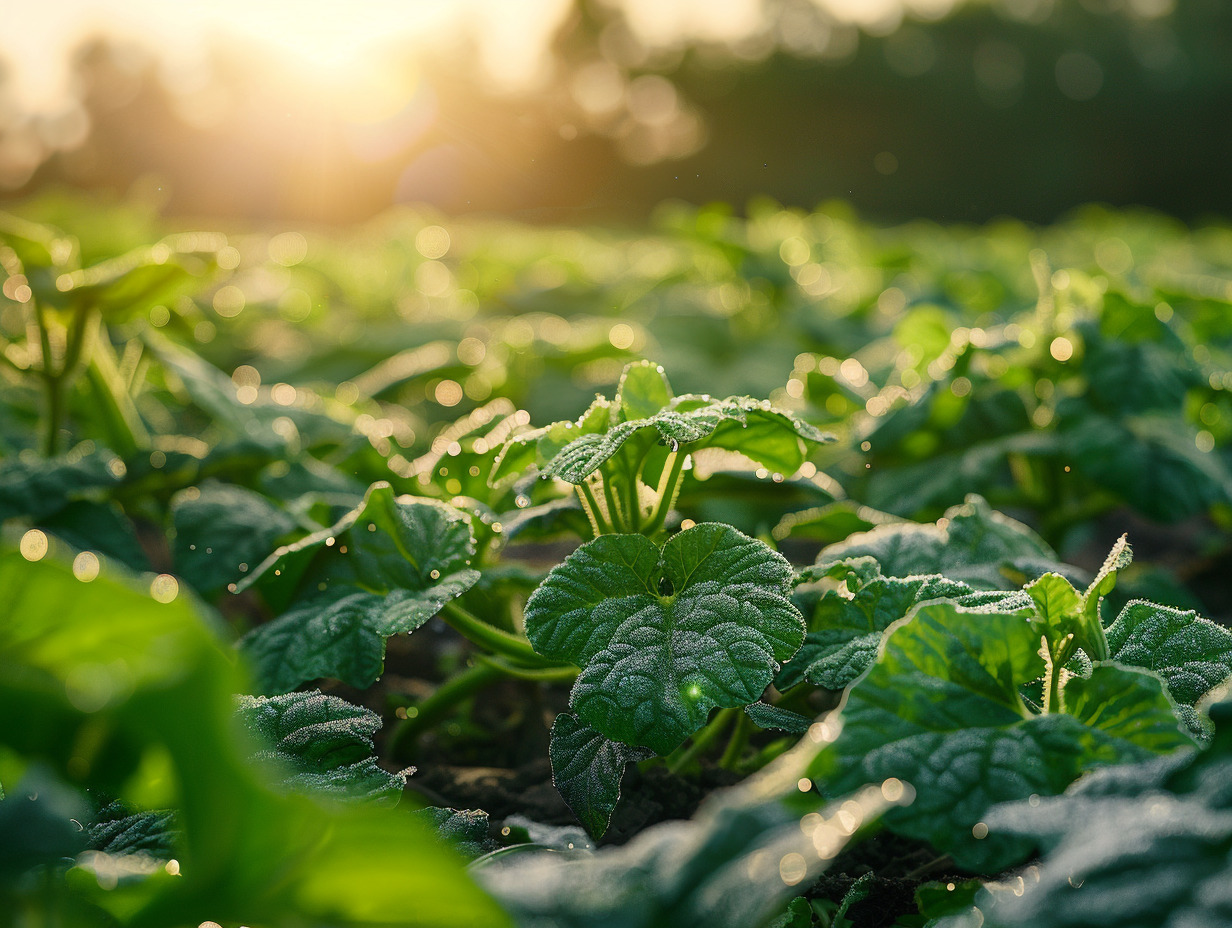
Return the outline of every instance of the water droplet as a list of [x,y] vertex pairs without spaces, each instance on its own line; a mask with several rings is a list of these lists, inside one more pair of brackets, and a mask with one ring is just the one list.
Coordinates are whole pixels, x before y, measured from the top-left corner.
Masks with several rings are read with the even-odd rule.
[[518,495],[515,500],[515,505],[519,508],[524,508],[530,505],[530,499],[524,495]]
[[439,579],[441,575],[439,570],[434,569],[430,571],[429,575],[431,579],[435,580]]
[[776,483],[781,483],[784,479],[783,474],[779,473],[773,473],[771,476],[772,481]]

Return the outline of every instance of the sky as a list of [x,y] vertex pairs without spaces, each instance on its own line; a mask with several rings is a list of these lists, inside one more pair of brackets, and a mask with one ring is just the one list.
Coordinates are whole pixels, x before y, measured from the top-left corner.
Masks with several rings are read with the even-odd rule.
[[[265,48],[277,59],[344,80],[363,79],[374,51],[398,41],[400,48],[439,47],[467,34],[477,42],[487,75],[497,84],[514,89],[543,79],[547,73],[544,53],[551,37],[570,11],[569,0],[306,0],[9,0],[3,14],[0,56],[10,75],[9,92],[23,112],[51,112],[71,104],[73,96],[68,65],[70,52],[82,39],[99,32],[136,38],[159,49],[170,83],[191,83],[211,43],[235,40]],[[648,44],[668,44],[684,40],[733,41],[758,29],[765,17],[765,0],[605,0],[624,6],[634,32]],[[810,0],[836,17],[879,31],[894,28],[906,9],[926,18],[945,14],[956,0]]]

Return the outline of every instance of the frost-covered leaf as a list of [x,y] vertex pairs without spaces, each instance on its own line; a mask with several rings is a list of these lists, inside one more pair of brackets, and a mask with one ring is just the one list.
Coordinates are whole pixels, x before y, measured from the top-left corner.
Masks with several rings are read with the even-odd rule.
[[883,525],[823,549],[816,563],[823,568],[837,561],[862,556],[875,557],[885,576],[902,577],[936,574],[965,583],[977,590],[1016,590],[1027,580],[1052,571],[1082,584],[1088,579],[1081,570],[1059,562],[1056,554],[1029,527],[991,509],[981,497],[969,496],[963,504],[949,509],[938,523],[928,524],[906,523]]
[[893,623],[905,617],[917,603],[940,598],[956,599],[972,592],[968,585],[936,575],[899,578],[880,576],[876,561],[868,556],[834,563],[821,571],[808,573],[809,579],[827,578],[844,582],[847,595],[832,590],[825,593],[817,603],[808,622],[809,630],[800,651],[782,668],[775,683],[782,690],[804,681],[831,689],[843,689],[873,662],[884,631]]
[[1131,601],[1105,632],[1112,657],[1122,664],[1145,668],[1158,674],[1166,683],[1170,694],[1181,710],[1182,717],[1193,731],[1201,731],[1201,721],[1192,707],[1214,687],[1232,675],[1232,633],[1226,628],[1199,616],[1195,613],[1143,601]]
[[[709,928],[749,928],[767,923],[822,870],[850,839],[850,828],[840,823],[837,806],[822,808],[817,822],[803,829],[798,812],[790,811],[780,797],[794,790],[807,756],[795,750],[776,764],[733,788],[712,794],[692,820],[665,822],[645,829],[627,844],[582,855],[538,854],[512,858],[503,866],[489,866],[476,874],[521,925],[560,928],[660,928],[664,926],[705,926]],[[850,798],[844,808],[865,822],[874,821],[886,804],[880,789],[866,789]]]
[[1023,928],[1045,924],[1059,928],[1191,928],[1232,924],[1232,864],[1228,855],[1232,842],[1232,743],[1232,708],[1226,701],[1211,708],[1217,731],[1210,749],[1095,773],[1074,785],[1065,795],[1030,803],[1012,803],[992,809],[987,818],[989,829],[1028,840],[1045,849],[1043,860],[1019,883],[990,887],[976,899],[978,914],[943,924],[953,928],[981,923],[994,928]]
[[1193,744],[1181,731],[1160,679],[1151,674],[1110,663],[1096,664],[1088,679],[1072,679],[1065,688],[1065,711],[1036,716],[1022,701],[1018,688],[1044,674],[1039,635],[1028,620],[1028,610],[1010,614],[974,611],[944,601],[922,604],[911,618],[890,629],[877,662],[848,690],[841,708],[841,735],[819,756],[811,771],[824,795],[837,795],[857,784],[897,777],[915,786],[917,801],[886,816],[888,828],[927,841],[969,870],[993,870],[1019,859],[1029,847],[1019,840],[996,836],[984,838],[974,831],[988,807],[1001,801],[1059,793],[1088,768],[1140,760]]
[[620,786],[627,763],[652,757],[650,750],[631,747],[606,737],[573,715],[563,713],[558,715],[552,727],[549,750],[555,786],[589,834],[597,838],[605,833],[620,795]]
[[267,747],[256,755],[281,766],[283,785],[297,791],[325,793],[336,797],[374,799],[396,802],[405,784],[405,774],[391,773],[380,768],[372,754],[374,747],[373,737],[383,723],[376,713],[337,698],[315,691],[270,697],[239,696],[237,718]]
[[497,848],[498,844],[490,835],[489,813],[481,810],[461,810],[443,807],[428,807],[411,812],[411,816],[427,821],[437,832],[444,839],[468,859],[474,859]]
[[172,857],[176,836],[175,813],[167,810],[132,812],[122,802],[111,802],[96,814],[87,829],[89,848],[112,855],[145,854],[157,859],[165,860]]
[[806,733],[813,721],[810,717],[760,701],[744,706],[745,713],[760,729],[775,730],[797,735]]
[[648,435],[672,447],[683,446],[690,452],[707,448],[720,448],[736,451],[777,473],[788,474],[797,470],[804,460],[803,440],[817,443],[833,440],[829,436],[790,414],[750,397],[729,397],[721,400],[694,394],[673,398],[668,407],[646,418],[620,422],[604,433],[584,435],[570,443],[544,467],[544,473],[577,485],[620,451],[623,445],[635,436]]
[[603,535],[579,548],[551,572],[525,605],[526,632],[536,650],[548,657],[570,661],[583,668],[571,694],[571,706],[582,719],[609,738],[667,754],[705,723],[711,708],[743,706],[759,698],[780,664],[798,650],[804,635],[804,621],[788,598],[791,567],[779,553],[726,525],[706,522],[672,536],[661,549],[641,535]]
[[413,631],[476,583],[480,574],[468,565],[475,549],[470,524],[462,513],[437,501],[395,496],[389,484],[376,483],[361,505],[332,527],[277,550],[254,573],[243,586],[258,585],[274,608],[286,611],[280,617],[253,630],[239,644],[254,663],[262,693],[285,692],[306,681],[331,676],[358,687],[370,685],[380,674],[386,638],[396,633]]

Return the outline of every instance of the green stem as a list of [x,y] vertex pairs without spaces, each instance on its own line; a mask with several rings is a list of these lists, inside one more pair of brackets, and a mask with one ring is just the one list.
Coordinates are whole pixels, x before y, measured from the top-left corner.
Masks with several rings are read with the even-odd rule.
[[387,750],[390,757],[397,757],[411,747],[421,733],[457,707],[461,701],[504,676],[498,669],[482,664],[477,664],[457,674],[444,682],[429,696],[414,707],[414,714],[402,719],[391,735]]
[[506,656],[524,666],[544,668],[562,666],[558,663],[544,658],[538,654],[524,637],[507,632],[480,620],[455,602],[445,604],[440,614],[443,620],[470,641],[498,654]]
[[504,675],[518,679],[546,683],[572,683],[577,677],[580,671],[574,667],[567,667],[532,669],[510,664],[500,659],[477,653],[474,657],[481,663],[499,671]]
[[631,532],[636,533],[641,530],[641,503],[637,488],[638,480],[636,474],[626,472],[626,489],[628,496],[629,527]]
[[729,770],[735,770],[738,762],[747,744],[752,723],[746,713],[740,712],[724,752],[719,762],[720,767]]
[[739,765],[739,772],[751,772],[760,770],[776,758],[787,751],[797,743],[797,739],[787,738],[781,738],[770,743],[750,759]]
[[53,374],[45,370],[43,374],[45,388],[46,414],[43,451],[45,456],[50,458],[56,455],[59,449],[59,436],[62,414],[62,383],[58,375]]
[[669,772],[675,774],[686,768],[711,746],[724,732],[733,720],[738,709],[727,708],[722,710],[700,731],[694,735],[688,748],[681,752],[673,759],[669,761],[668,768]]
[[589,485],[585,481],[575,486],[583,506],[587,513],[596,535],[614,532],[614,528],[604,515]]
[[602,479],[604,496],[608,511],[611,524],[619,531],[628,532],[628,526],[617,500],[613,485],[612,475],[606,473]]
[[669,511],[675,500],[676,490],[686,455],[677,450],[671,453],[671,464],[665,467],[657,492],[658,500],[652,516],[642,533],[648,536],[652,536],[664,526]]

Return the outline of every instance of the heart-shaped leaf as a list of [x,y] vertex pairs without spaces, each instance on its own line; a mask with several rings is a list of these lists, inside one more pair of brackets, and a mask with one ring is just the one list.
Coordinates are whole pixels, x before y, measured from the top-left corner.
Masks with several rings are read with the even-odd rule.
[[757,701],[780,664],[798,649],[804,637],[804,621],[788,598],[791,570],[787,560],[764,544],[720,523],[703,523],[671,537],[661,549],[641,535],[604,535],[580,547],[551,572],[527,603],[525,616],[527,635],[540,654],[577,663],[582,669],[571,695],[571,706],[583,720],[611,739],[668,753],[704,724],[713,706],[734,707]]

